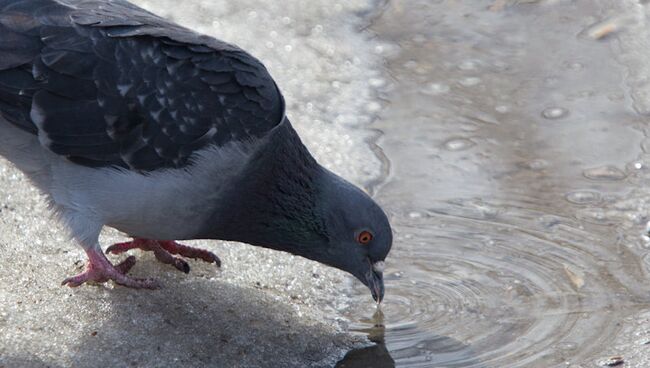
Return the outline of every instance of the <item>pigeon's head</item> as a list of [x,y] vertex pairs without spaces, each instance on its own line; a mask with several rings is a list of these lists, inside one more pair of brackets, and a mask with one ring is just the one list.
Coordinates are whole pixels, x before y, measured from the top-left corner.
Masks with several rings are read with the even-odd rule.
[[383,272],[384,268],[384,262],[392,246],[392,231],[387,216],[374,200],[357,187],[330,173],[331,179],[322,194],[321,202],[323,206],[324,220],[328,241],[324,258],[320,261],[348,272],[355,276],[370,289],[373,298],[378,304],[382,301],[384,294]]
[[319,165],[307,151],[289,124],[285,124],[274,135],[268,149],[259,151],[245,172],[240,175],[241,180],[231,187],[231,192],[222,196],[215,207],[214,216],[207,220],[199,237],[238,241],[287,252],[320,262],[351,273],[369,288],[375,301],[381,302],[384,295],[383,272],[384,262],[392,246],[392,231],[386,215],[370,196],[360,189]]

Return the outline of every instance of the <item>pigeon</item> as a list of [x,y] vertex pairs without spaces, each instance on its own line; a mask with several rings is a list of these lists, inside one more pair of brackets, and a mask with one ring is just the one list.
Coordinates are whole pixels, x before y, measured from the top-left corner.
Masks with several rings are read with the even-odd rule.
[[87,282],[100,283],[109,281],[131,288],[159,288],[155,279],[131,277],[127,274],[136,261],[132,255],[114,266],[103,252],[98,239],[103,226],[112,227],[129,236],[133,241],[111,245],[105,253],[123,253],[135,248],[153,252],[157,260],[187,273],[190,267],[184,259],[196,259],[221,265],[215,253],[177,243],[189,239],[216,239],[241,242],[298,255],[349,272],[369,288],[374,300],[380,303],[384,297],[383,266],[392,245],[392,231],[386,214],[368,194],[320,165],[306,149],[286,115],[283,95],[263,64],[241,48],[180,26],[123,0],[0,0],[0,154],[21,170],[44,195],[56,215],[88,256],[85,271],[62,282],[74,288]]

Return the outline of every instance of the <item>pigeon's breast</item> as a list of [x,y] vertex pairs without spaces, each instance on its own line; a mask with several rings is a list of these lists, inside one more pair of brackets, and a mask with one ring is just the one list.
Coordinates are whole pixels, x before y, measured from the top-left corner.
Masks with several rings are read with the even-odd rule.
[[74,168],[74,173],[64,175],[74,175],[71,181],[85,188],[71,193],[62,188],[66,196],[76,203],[84,203],[101,217],[100,222],[133,236],[155,239],[194,239],[198,231],[207,218],[215,217],[215,204],[221,202],[225,194],[246,165],[250,157],[250,144],[238,142],[221,147],[211,147],[198,152],[195,156],[193,164],[183,169],[167,169],[145,174],[119,169],[90,169],[88,176],[78,172],[79,166]]
[[44,148],[35,136],[19,129],[0,118],[0,154],[11,161],[32,180],[47,197],[57,212],[65,217],[65,213],[78,213],[93,223],[106,224],[130,235],[158,239],[192,239],[207,218],[214,218],[214,208],[247,165],[253,152],[260,142],[232,142],[220,147],[213,146],[197,151],[192,158],[192,164],[180,169],[163,169],[150,172],[141,172],[109,167],[94,168],[78,165]]

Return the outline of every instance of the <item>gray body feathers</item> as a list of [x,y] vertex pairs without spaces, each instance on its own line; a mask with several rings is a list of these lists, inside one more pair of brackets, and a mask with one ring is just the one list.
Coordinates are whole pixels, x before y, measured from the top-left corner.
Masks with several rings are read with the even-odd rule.
[[284,121],[284,100],[263,64],[237,47],[181,27],[121,0],[92,1],[52,0],[0,0],[0,153],[23,170],[48,197],[55,210],[84,247],[97,246],[97,238],[102,226],[109,225],[134,236],[157,239],[184,239],[196,237],[215,214],[223,196],[249,164],[251,155],[264,149],[269,136]]

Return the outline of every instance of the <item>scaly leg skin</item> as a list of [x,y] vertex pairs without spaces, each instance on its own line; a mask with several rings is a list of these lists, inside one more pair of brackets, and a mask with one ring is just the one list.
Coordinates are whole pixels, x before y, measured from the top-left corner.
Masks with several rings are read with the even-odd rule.
[[62,282],[62,285],[67,285],[71,287],[77,287],[87,282],[92,282],[103,283],[112,280],[116,283],[123,286],[139,289],[143,288],[150,289],[154,289],[159,286],[156,281],[149,279],[138,279],[127,276],[126,273],[132,268],[135,263],[135,257],[131,256],[116,266],[113,266],[99,248],[85,249],[88,256],[88,262],[86,266],[86,270],[78,275],[67,278]]
[[179,270],[185,273],[189,272],[190,268],[187,262],[180,258],[172,256],[179,255],[186,258],[195,259],[200,259],[209,263],[215,263],[219,268],[221,265],[221,261],[214,253],[201,249],[191,247],[180,244],[174,241],[163,241],[137,238],[130,242],[118,243],[107,248],[106,253],[120,254],[132,249],[140,249],[146,251],[153,251],[157,260],[163,263],[172,265]]

